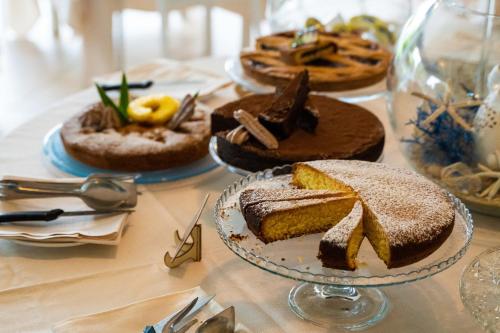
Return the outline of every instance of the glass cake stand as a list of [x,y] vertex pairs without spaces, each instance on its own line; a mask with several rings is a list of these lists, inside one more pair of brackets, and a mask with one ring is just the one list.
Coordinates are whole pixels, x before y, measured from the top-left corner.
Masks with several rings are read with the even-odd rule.
[[291,166],[284,166],[251,174],[228,186],[219,197],[214,210],[216,225],[219,236],[232,251],[246,261],[268,272],[284,277],[300,281],[289,293],[289,305],[293,312],[301,318],[323,327],[359,330],[373,325],[384,318],[389,308],[389,300],[378,287],[396,285],[424,279],[440,272],[453,265],[464,255],[472,238],[473,228],[472,217],[467,208],[454,196],[449,194],[456,212],[455,224],[452,233],[443,245],[430,256],[416,263],[399,268],[389,270],[377,256],[367,240],[363,241],[358,256],[358,269],[354,272],[324,268],[316,257],[322,233],[319,233],[266,244],[259,240],[249,230],[239,208],[238,200],[240,191],[248,187],[271,188],[279,188],[289,186]]
[[237,174],[243,176],[247,176],[251,174],[252,174],[252,172],[244,169],[242,169],[227,163],[219,157],[218,153],[217,152],[217,138],[214,136],[212,136],[209,143],[209,153],[212,158],[218,165],[223,167],[227,169],[229,172]]
[[[275,87],[270,85],[264,84],[247,75],[242,68],[240,61],[239,56],[235,56],[226,60],[224,67],[227,74],[231,80],[242,87],[246,90],[258,94],[266,94],[275,92]],[[334,92],[324,92],[316,91],[313,93],[325,95],[329,97],[335,98],[348,103],[357,103],[371,100],[385,96],[387,89],[385,80],[382,80],[370,86],[362,88],[350,90]]]
[[[209,143],[209,153],[212,159],[220,166],[226,168],[229,172],[237,174],[243,176],[248,176],[252,174],[254,172],[247,170],[243,169],[230,164],[226,162],[218,155],[217,150],[217,140],[215,136],[212,136]],[[382,153],[376,162],[380,162],[379,163],[383,161],[384,154]]]

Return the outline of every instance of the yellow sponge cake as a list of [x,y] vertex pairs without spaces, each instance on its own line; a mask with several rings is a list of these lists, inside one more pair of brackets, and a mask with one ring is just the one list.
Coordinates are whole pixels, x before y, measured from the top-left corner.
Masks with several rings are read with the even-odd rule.
[[356,257],[364,236],[363,231],[363,207],[360,201],[357,201],[349,214],[337,224],[327,231],[320,242],[318,258],[322,261],[323,266],[331,268],[351,270],[356,270]]
[[282,189],[267,190],[249,189],[242,192],[240,196],[240,206],[248,227],[259,239],[266,243],[318,232],[324,232],[348,215],[357,199],[354,195],[325,191],[307,191],[291,189]]
[[390,268],[403,266],[420,260],[434,252],[447,238],[453,229],[454,221],[454,209],[451,201],[443,190],[433,183],[422,176],[408,170],[397,168],[382,164],[359,161],[326,160],[309,162],[295,163],[293,173],[293,183],[298,186],[307,189],[343,191],[358,195],[365,208],[363,226],[364,232],[378,255],[386,264]]

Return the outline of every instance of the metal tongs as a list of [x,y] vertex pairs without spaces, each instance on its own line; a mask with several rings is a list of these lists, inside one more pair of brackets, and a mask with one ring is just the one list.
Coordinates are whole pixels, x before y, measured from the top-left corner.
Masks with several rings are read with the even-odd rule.
[[138,193],[135,185],[132,181],[134,176],[117,176],[102,174],[92,174],[86,178],[83,182],[58,182],[26,178],[8,177],[4,177],[0,182],[0,200],[32,199],[56,197],[76,197],[81,199],[91,208],[97,210],[122,209],[136,207]]

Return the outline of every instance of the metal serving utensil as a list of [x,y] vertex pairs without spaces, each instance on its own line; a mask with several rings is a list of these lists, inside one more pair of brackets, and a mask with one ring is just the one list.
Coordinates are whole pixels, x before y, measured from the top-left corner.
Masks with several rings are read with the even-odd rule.
[[234,333],[235,329],[235,311],[234,306],[231,306],[203,322],[196,330],[196,333]]
[[83,183],[54,183],[41,181],[19,180],[15,180],[5,179],[0,182],[0,200],[8,200],[38,198],[59,197],[77,197],[81,199],[91,208],[98,210],[135,207],[137,203],[137,189],[134,183],[121,180],[125,178],[115,178],[107,176],[93,175],[87,178]]
[[155,324],[146,326],[143,330],[143,333],[181,333],[186,331],[198,321],[192,318],[207,304],[214,298],[214,295],[210,295],[212,296],[197,297],[182,309],[171,314],[170,314]]

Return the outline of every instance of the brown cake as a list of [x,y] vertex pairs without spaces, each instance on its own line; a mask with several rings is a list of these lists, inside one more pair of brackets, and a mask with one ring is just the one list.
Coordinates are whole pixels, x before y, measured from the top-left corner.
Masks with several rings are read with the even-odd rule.
[[208,143],[210,136],[210,118],[207,112],[197,109],[191,118],[181,123],[177,129],[171,131],[166,125],[146,125],[134,123],[122,126],[119,125],[113,110],[98,103],[90,106],[81,113],[74,116],[64,123],[61,132],[61,137],[66,151],[74,158],[86,164],[100,168],[121,171],[149,171],[165,169],[185,165],[204,157],[208,152]]
[[324,232],[337,223],[349,213],[357,199],[354,195],[327,191],[308,191],[288,189],[260,190],[249,189],[244,191],[240,196],[240,206],[248,227],[259,239],[266,243],[318,232]]
[[293,178],[293,184],[308,189],[343,191],[350,191],[357,194],[363,202],[365,210],[364,225],[364,232],[378,255],[386,264],[390,268],[404,266],[422,259],[434,252],[445,241],[452,231],[454,223],[454,209],[451,201],[444,191],[427,179],[409,170],[392,167],[384,164],[355,161],[326,160],[298,163],[294,165]]
[[246,142],[240,145],[231,143],[226,138],[227,133],[239,125],[232,115],[235,110],[242,109],[257,117],[272,104],[275,98],[274,93],[264,95],[252,95],[227,104],[215,110],[212,114],[212,133],[217,137],[217,152],[220,158],[230,164],[246,170],[255,171],[295,162],[322,159],[357,159],[371,161],[376,161],[381,155],[384,144],[384,129],[377,117],[367,110],[359,106],[342,102],[331,98],[310,94],[307,101],[306,106],[317,111],[319,117],[314,132],[299,126],[285,139],[279,141],[279,148],[274,150],[266,149],[259,141],[252,137]]
[[290,31],[262,37],[257,40],[255,51],[245,51],[240,53],[240,60],[245,73],[263,83],[278,86],[286,85],[296,74],[306,69],[310,75],[310,86],[312,90],[321,91],[338,91],[355,89],[369,86],[384,79],[392,56],[390,52],[381,47],[377,43],[361,38],[358,34],[348,33],[340,33],[317,32],[317,38],[316,42],[295,47],[296,31]]
[[347,270],[356,270],[356,257],[360,246],[364,238],[363,229],[363,207],[360,201],[357,201],[352,210],[344,219],[327,231],[320,242],[318,257],[321,260],[324,267]]

